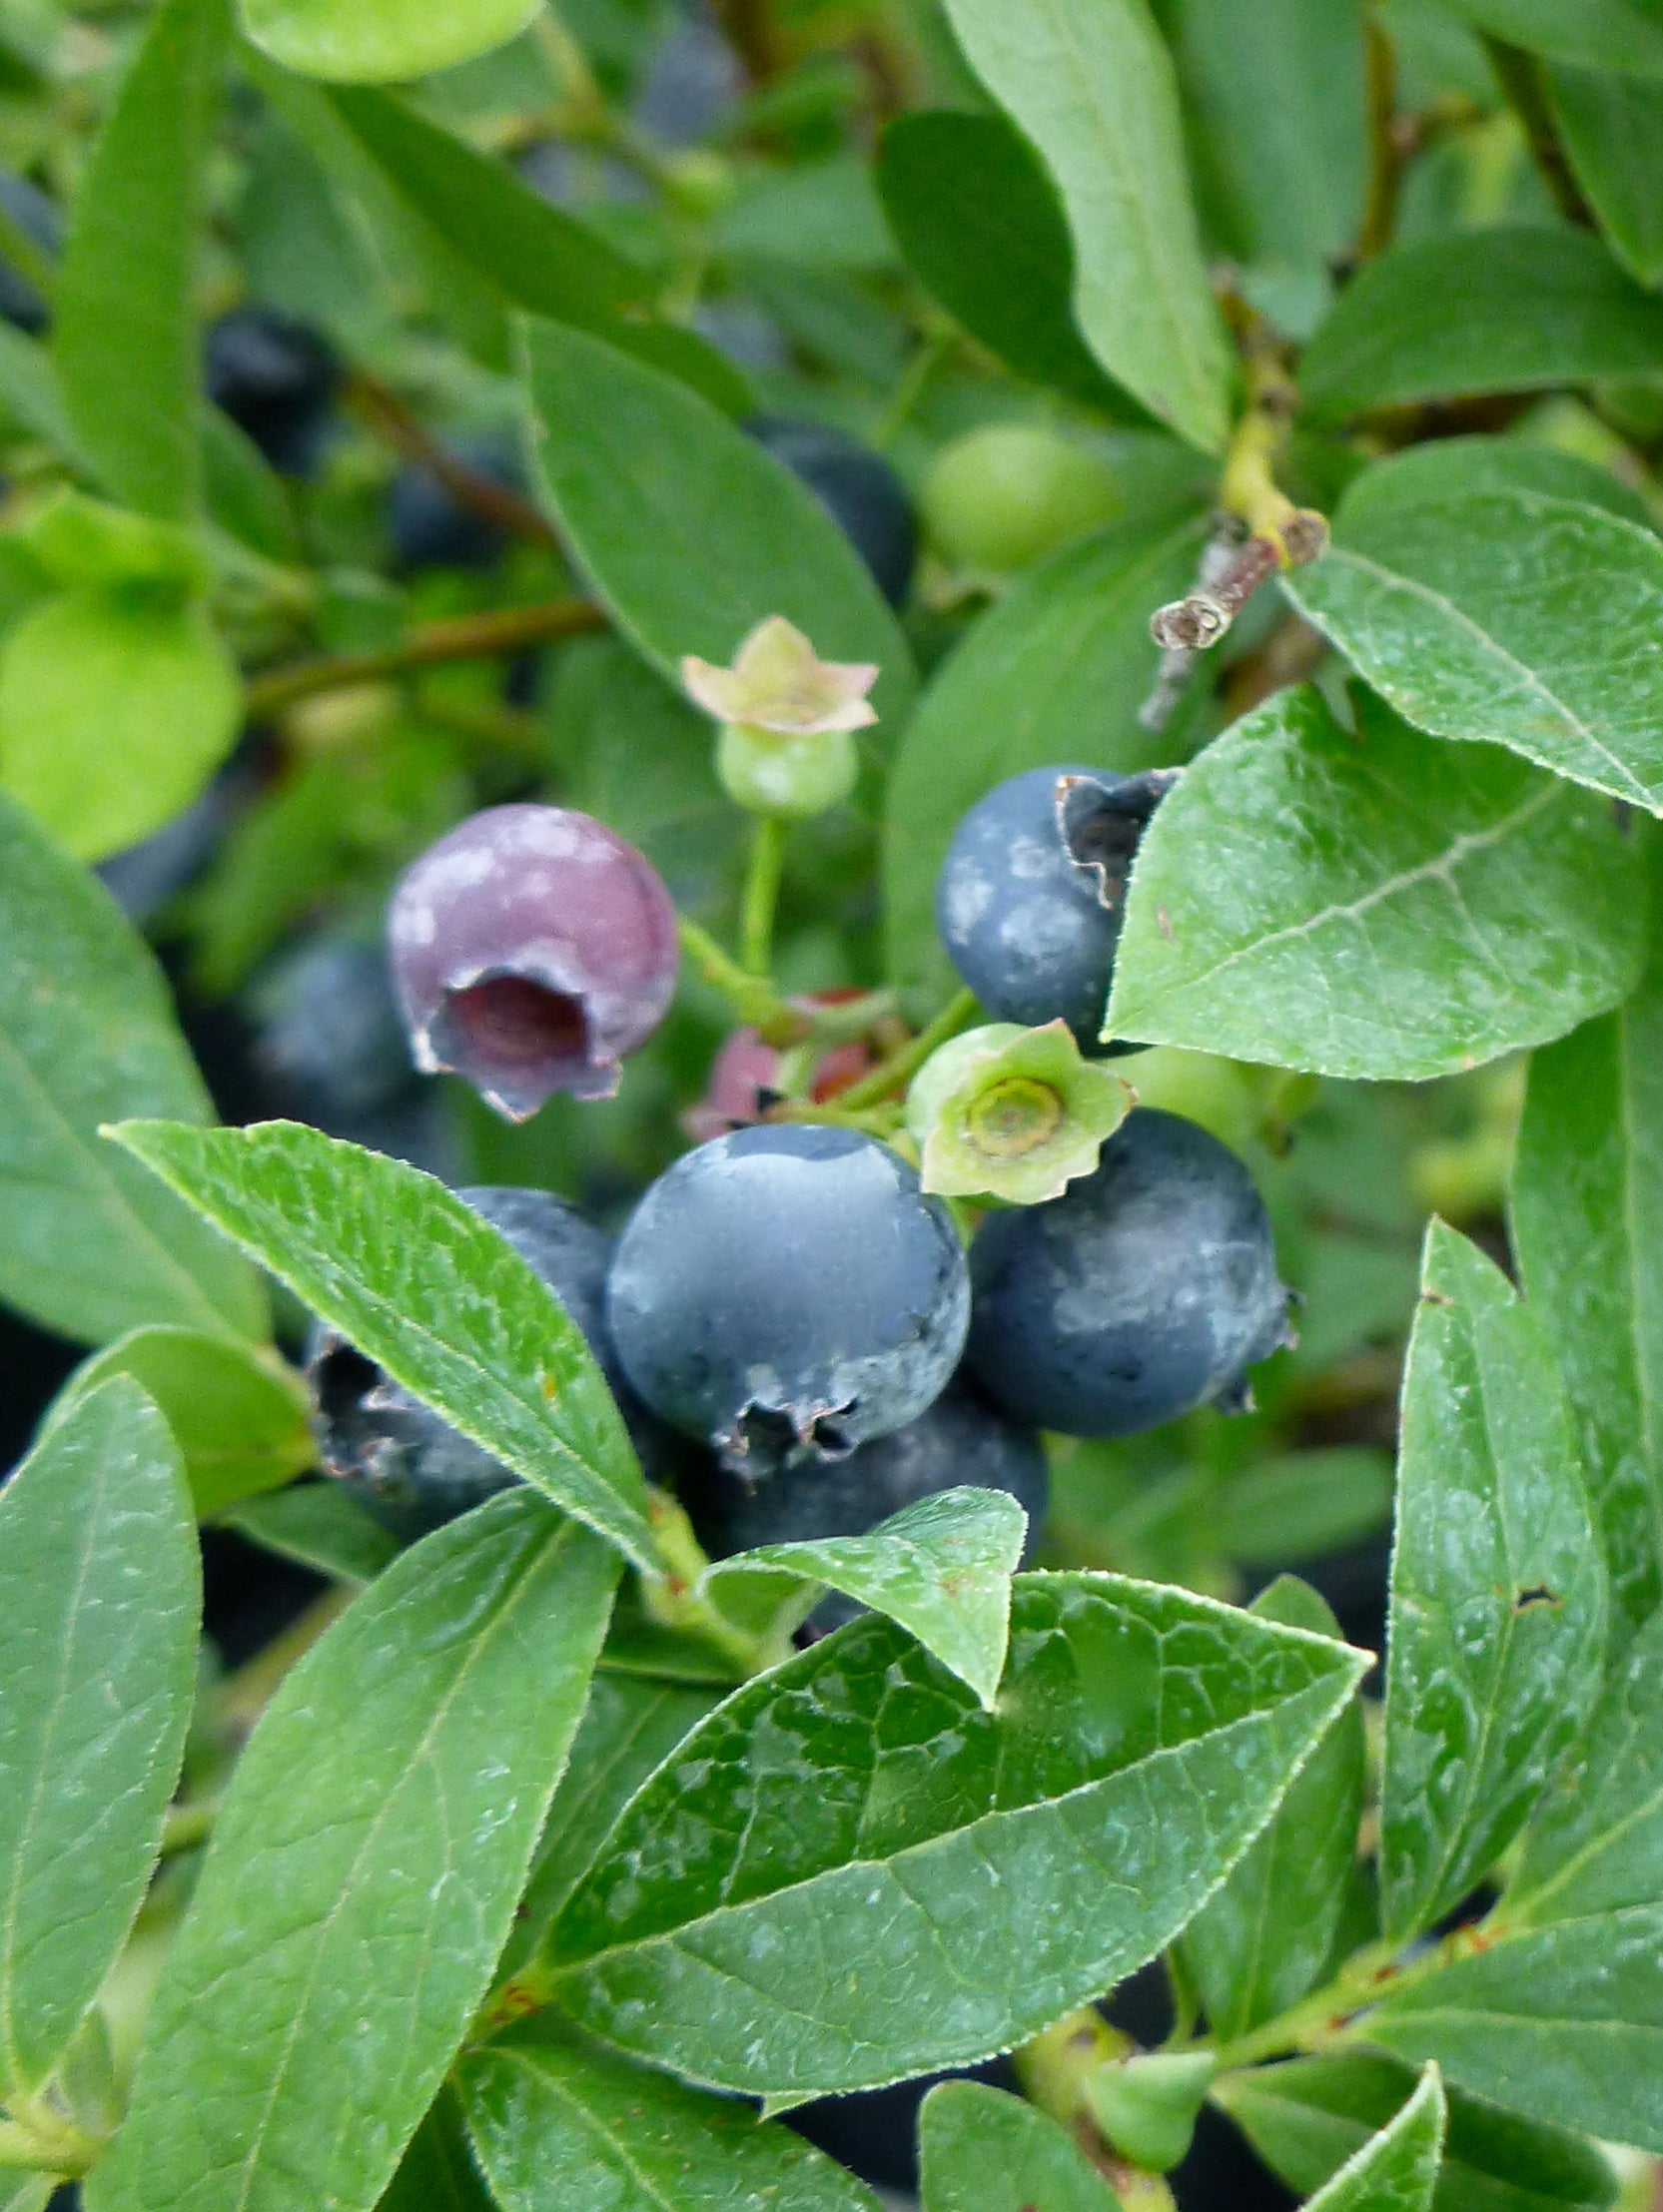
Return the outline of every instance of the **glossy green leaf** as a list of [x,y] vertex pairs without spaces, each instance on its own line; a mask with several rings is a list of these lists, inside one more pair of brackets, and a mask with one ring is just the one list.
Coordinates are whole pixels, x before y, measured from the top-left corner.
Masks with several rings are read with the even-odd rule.
[[1231,359],[1223,324],[1209,282],[1189,190],[1174,66],[1144,0],[947,0],[947,11],[971,66],[1038,148],[1061,192],[1075,246],[1075,311],[1086,342],[1107,370],[1153,412],[1205,451],[1219,450],[1229,429]]
[[1663,2152],[1663,1908],[1647,1906],[1548,1924],[1461,1956],[1410,1982],[1367,2015],[1358,2032],[1409,2061],[1436,2059],[1452,2082],[1530,2118],[1639,2148]]
[[0,645],[0,782],[81,858],[96,861],[139,841],[187,809],[235,744],[242,715],[242,686],[235,661],[202,607],[83,589],[46,599],[29,611]]
[[359,1348],[475,1442],[646,1568],[655,1562],[640,1473],[620,1417],[583,1338],[545,1283],[501,1236],[433,1178],[395,1160],[286,1121],[210,1131],[151,1120],[123,1123],[111,1133]]
[[1389,2124],[1366,2143],[1310,2201],[1309,2212],[1429,2212],[1439,2168],[1446,2117],[1445,2096],[1435,2067],[1428,2067],[1410,2100]]
[[372,1516],[341,1483],[327,1479],[296,1484],[274,1493],[246,1500],[222,1515],[221,1520],[254,1543],[338,1581],[361,1585],[373,1581],[403,1550],[399,1540]]
[[1118,2212],[1119,2199],[1070,2134],[1058,2123],[1022,2099],[973,2081],[951,2081],[936,2086],[925,2098],[918,2116],[922,2212]]
[[734,2101],[716,2098],[640,2068],[561,2023],[546,2019],[525,2024],[464,2057],[459,2073],[472,2143],[501,2212],[759,2212],[776,2205],[794,2212],[878,2212],[877,2201],[851,2174],[789,2130]]
[[874,698],[882,716],[894,722],[910,702],[914,679],[907,642],[858,555],[815,497],[772,456],[684,385],[586,335],[552,323],[529,326],[527,354],[537,463],[552,510],[579,561],[622,629],[674,683],[686,653],[725,665],[746,633],[769,614],[784,614],[808,635],[822,658],[877,663],[882,671]]
[[1333,545],[1290,586],[1295,604],[1409,722],[1435,736],[1501,743],[1554,771],[1654,811],[1663,811],[1663,678],[1648,647],[1663,619],[1663,545],[1654,533],[1579,502],[1522,487],[1441,494],[1430,481],[1436,462],[1428,454],[1372,471],[1353,486],[1338,512]]
[[1212,201],[1229,249],[1249,261],[1284,266],[1321,266],[1353,246],[1363,211],[1367,143],[1361,10],[1356,0],[1176,0],[1174,34],[1180,77],[1195,124],[1196,159],[1213,187]]
[[1556,64],[1547,74],[1548,92],[1561,143],[1583,193],[1594,210],[1613,252],[1640,284],[1653,288],[1663,281],[1663,83]]
[[527,1488],[512,1489],[411,1549],[365,1592],[284,1680],[234,1774],[189,1913],[167,1962],[118,2146],[87,2184],[88,2212],[283,2212],[307,2204],[370,2212],[436,2092],[496,1958],[580,1715],[618,1571],[614,1553]]
[[614,1674],[597,1675],[565,1776],[551,1806],[510,1935],[496,1969],[500,1989],[539,1951],[557,1914],[623,1809],[635,1792],[718,1702],[721,1690]]
[[1451,0],[1457,12],[1480,29],[1556,60],[1663,78],[1663,23],[1654,0]]
[[[1470,495],[1538,494],[1594,506],[1652,532],[1657,519],[1641,492],[1596,462],[1523,435],[1467,434],[1409,447],[1369,466],[1351,479],[1338,516],[1348,528],[1348,514],[1360,509],[1366,514],[1376,499],[1409,508]],[[1309,575],[1289,579],[1296,588]]]
[[1525,1823],[1561,1757],[1577,1738],[1598,1692],[1605,1636],[1605,1577],[1550,1346],[1538,1322],[1487,1256],[1436,1220],[1429,1230],[1403,1388],[1396,1535],[1392,1565],[1381,1819],[1382,1921],[1388,1936],[1412,1936],[1457,1903],[1495,1863]]
[[1028,140],[1003,115],[940,111],[902,117],[888,127],[882,142],[876,175],[889,225],[913,274],[970,334],[1020,375],[1115,414],[1147,418],[1107,376],[1081,336],[1074,314],[1075,251],[1058,191]]
[[[1269,1825],[1184,1934],[1185,1954],[1214,2032],[1232,2040],[1290,2007],[1315,1984],[1330,1957],[1357,1851],[1366,1771],[1361,1707],[1353,1702],[1295,1780]],[[1314,1589],[1285,1575],[1263,1592],[1249,1609],[1258,1617],[1337,1639],[1342,1633],[1329,1608]]]
[[143,1171],[96,1135],[111,1115],[139,1110],[205,1121],[212,1107],[176,1025],[165,981],[151,954],[101,886],[67,859],[27,815],[0,796],[0,1281],[6,1298],[54,1329],[95,1343],[157,1320],[264,1336],[265,1302],[252,1272]]
[[161,1415],[132,1380],[117,1377],[77,1400],[0,1492],[0,2094],[35,2091],[61,2057],[127,1934],[150,1879],[180,1765],[193,1697],[201,1597],[196,1545],[177,1452]]
[[750,401],[745,377],[693,332],[653,321],[654,274],[621,254],[592,229],[530,189],[504,163],[487,157],[386,93],[360,89],[336,91],[332,105],[403,202],[510,307],[583,329],[684,378],[729,412],[743,412]]
[[[1315,2191],[1402,2107],[1415,2085],[1412,2070],[1392,2059],[1365,2051],[1303,2058],[1226,2076],[1215,2086],[1214,2099],[1240,2125],[1264,2161],[1301,2196]],[[1617,2195],[1617,2177],[1608,2159],[1584,2138],[1520,2116],[1451,2087],[1444,2153],[1432,2199],[1433,2212],[1608,2212]]]
[[891,769],[886,796],[884,906],[891,977],[926,1000],[946,996],[955,981],[935,928],[935,881],[960,818],[985,792],[1010,775],[1052,763],[1084,762],[1125,772],[1166,763],[1169,743],[1141,729],[1136,716],[1156,681],[1158,655],[1147,630],[1150,609],[1191,588],[1207,528],[1201,471],[1165,440],[1129,487],[1130,517],[1047,561],[978,622],[935,676],[908,727]]
[[113,1373],[133,1376],[165,1415],[182,1456],[195,1510],[200,1519],[216,1515],[241,1501],[282,1486],[315,1464],[316,1450],[308,1427],[309,1399],[300,1378],[272,1354],[262,1354],[223,1336],[172,1325],[155,1325],[130,1332],[86,1362],[73,1380],[76,1391],[91,1390]]
[[1524,1286],[1553,1343],[1571,1411],[1611,1583],[1613,1634],[1629,1634],[1651,1617],[1663,1595],[1663,963],[1655,947],[1642,986],[1622,1007],[1533,1056],[1511,1189],[1512,1238]]
[[1218,1544],[1225,1556],[1246,1565],[1267,1565],[1316,1558],[1362,1540],[1389,1522],[1392,1499],[1391,1463],[1384,1453],[1364,1447],[1338,1446],[1258,1461],[1229,1480],[1218,1503]]
[[436,7],[428,0],[240,0],[241,23],[248,36],[283,66],[303,76],[350,83],[410,80],[451,67],[501,46],[525,28],[537,12],[535,0],[448,0]]
[[1364,1661],[1340,1648],[1174,1591],[1103,1577],[1026,1575],[1016,1581],[1010,1664],[993,1714],[902,1630],[874,1615],[860,1620],[730,1697],[637,1796],[561,1913],[537,1971],[565,2011],[627,2050],[717,2086],[791,2097],[864,2086],[977,2058],[1011,2045],[1117,1981],[1169,1941],[1241,1855],[1348,1697]]
[[707,1572],[703,1586],[718,1606],[735,1586],[762,1585],[777,1604],[808,1584],[812,1591],[827,1586],[897,1621],[991,1708],[1004,1670],[1008,1642],[1012,1579],[1022,1559],[1028,1519],[1014,1498],[1003,1491],[961,1487],[919,1500],[866,1535],[768,1545],[724,1560]]
[[1359,698],[1357,734],[1346,732],[1314,689],[1281,692],[1207,748],[1164,802],[1143,839],[1130,893],[1108,1016],[1109,1034],[1337,1076],[1414,1081],[1454,1072],[1557,1035],[1627,995],[1640,965],[1644,919],[1640,854],[1602,802],[1493,747],[1449,746],[1418,735],[1373,699]]
[[1663,304],[1640,289],[1599,242],[1583,231],[1522,227],[1442,234],[1401,246],[1363,268],[1315,335],[1300,362],[1300,388],[1307,408],[1330,419],[1406,402],[1541,388],[1592,377],[1644,371],[1654,367],[1663,351]]
[[194,295],[205,169],[228,23],[226,0],[164,0],[125,78],[78,188],[56,290],[54,348],[64,403],[78,439],[109,489],[146,513],[185,517],[196,507],[200,484],[198,335]]
[[458,2098],[452,2086],[445,2085],[408,2147],[392,2183],[380,2201],[379,2212],[497,2212],[473,2161]]

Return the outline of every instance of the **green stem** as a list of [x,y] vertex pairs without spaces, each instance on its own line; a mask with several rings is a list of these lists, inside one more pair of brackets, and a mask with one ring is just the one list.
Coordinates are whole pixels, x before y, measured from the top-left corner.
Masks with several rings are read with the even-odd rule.
[[0,2118],[0,2166],[18,2166],[53,2175],[74,2179],[88,2172],[102,2154],[104,2146],[68,2118],[35,2099],[15,2098],[10,2105],[7,2118]]
[[642,1582],[642,1599],[648,1614],[662,1626],[688,1631],[714,1647],[733,1664],[740,1681],[759,1673],[782,1656],[728,1620],[700,1592],[700,1583],[711,1562],[698,1543],[684,1509],[668,1493],[655,1490],[650,1494],[648,1511],[663,1569],[661,1576]]
[[1462,1927],[1405,1966],[1396,1962],[1397,1945],[1382,1941],[1357,1950],[1330,1982],[1267,2023],[1217,2049],[1221,2069],[1241,2069],[1292,2051],[1312,2049],[1337,2040],[1346,2030],[1352,2016],[1388,1995],[1394,1995],[1434,1974],[1471,1947],[1472,1929]]
[[221,1809],[219,1800],[208,1799],[172,1808],[166,1817],[161,1843],[161,1856],[166,1857],[179,1854],[208,1842]]
[[933,1053],[970,1024],[979,1009],[976,995],[967,988],[960,991],[919,1035],[838,1096],[837,1105],[846,1113],[857,1112],[882,1103],[897,1091],[902,1091]]
[[772,816],[761,816],[755,825],[741,914],[741,959],[746,970],[756,977],[767,977],[771,967],[774,924],[783,872],[787,830],[784,822]]
[[914,412],[939,370],[954,351],[957,342],[955,333],[939,329],[926,338],[910,359],[871,433],[870,441],[877,450],[886,450]]
[[803,1028],[802,1017],[782,999],[768,979],[751,973],[731,957],[707,930],[686,915],[678,915],[678,928],[682,949],[702,979],[727,997],[741,1021],[758,1029],[770,1044],[795,1043]]
[[537,645],[603,628],[605,617],[587,602],[565,600],[498,610],[427,624],[390,647],[372,651],[327,655],[255,676],[247,683],[245,705],[249,720],[259,721],[306,697],[394,677],[421,668],[466,659],[515,654]]

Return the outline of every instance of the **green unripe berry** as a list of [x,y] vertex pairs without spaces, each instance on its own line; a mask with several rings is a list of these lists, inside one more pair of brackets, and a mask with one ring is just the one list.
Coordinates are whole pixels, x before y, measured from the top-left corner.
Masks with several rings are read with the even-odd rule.
[[786,821],[808,820],[849,799],[859,776],[859,755],[854,738],[847,730],[789,734],[729,723],[722,726],[718,739],[716,761],[718,776],[730,799],[749,813]]
[[923,486],[921,509],[929,541],[949,564],[962,573],[1004,575],[1024,567],[1109,521],[1121,510],[1122,499],[1115,472],[1104,456],[1073,436],[1039,424],[1009,423],[985,426],[956,440],[938,456]]

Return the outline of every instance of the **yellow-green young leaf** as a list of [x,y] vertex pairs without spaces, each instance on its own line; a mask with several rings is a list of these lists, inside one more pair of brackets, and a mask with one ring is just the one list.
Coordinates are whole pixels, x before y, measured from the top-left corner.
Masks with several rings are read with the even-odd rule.
[[20,800],[78,856],[95,861],[137,842],[188,808],[229,753],[239,729],[243,693],[235,661],[201,606],[109,591],[79,590],[44,601],[25,615],[0,647],[0,785]]
[[[1641,986],[1620,1008],[1533,1055],[1511,1188],[1512,1240],[1528,1299],[1547,1329],[1563,1377],[1610,1580],[1613,1637],[1627,1637],[1653,1616],[1663,1592],[1663,941],[1654,931],[1652,957]],[[1653,869],[1654,902],[1663,890]],[[1663,925],[1663,901],[1653,909]]]
[[379,2212],[497,2212],[471,2157],[457,2093],[447,2083],[408,2147],[395,2178],[380,2203]]
[[657,1556],[645,1513],[642,1477],[621,1418],[581,1334],[545,1283],[503,1237],[430,1175],[290,1121],[213,1131],[151,1120],[121,1124],[110,1133],[353,1343],[516,1474],[617,1545],[636,1565],[651,1569]]
[[925,2098],[918,2118],[922,2212],[1119,2212],[1119,2199],[1066,2129],[1024,2100],[976,2082],[954,2081],[937,2085]]
[[[1269,1825],[1186,1932],[1183,1945],[1211,2026],[1223,2039],[1234,2039],[1290,2007],[1313,1986],[1330,1956],[1356,1858],[1366,1771],[1361,1707],[1352,1703],[1293,1784]],[[1279,1577],[1250,1608],[1256,1616],[1338,1639],[1342,1631],[1317,1592],[1292,1576]]]
[[221,1520],[254,1543],[340,1582],[362,1585],[373,1581],[403,1549],[399,1540],[374,1517],[342,1483],[326,1478],[247,1499],[220,1516]]
[[564,1765],[606,1623],[618,1569],[615,1554],[528,1489],[516,1488],[412,1548],[357,1600],[282,1684],[237,1767],[187,1918],[166,1964],[118,2147],[86,2185],[88,2212],[296,2212],[300,2206],[371,2212],[441,2083],[505,1937],[538,1832]]
[[948,0],[948,12],[971,66],[1040,150],[1062,194],[1076,251],[1075,309],[1083,336],[1105,369],[1151,410],[1204,451],[1219,450],[1229,429],[1231,353],[1206,270],[1188,181],[1175,71],[1145,0]]
[[1663,279],[1663,83],[1563,65],[1550,67],[1546,81],[1559,136],[1581,189],[1595,211],[1613,251],[1639,282],[1653,288]]
[[77,437],[106,485],[126,502],[156,515],[184,518],[194,510],[199,493],[198,337],[193,293],[202,209],[203,177],[229,20],[226,0],[165,0],[149,27],[80,181],[56,290],[54,346],[65,406]]
[[878,2201],[853,2176],[794,2133],[732,2100],[716,2098],[634,2065],[562,2023],[544,2020],[527,2023],[464,2057],[458,2075],[473,2149],[501,2212],[749,2212],[775,2206],[795,2212],[879,2212]]
[[1551,58],[1576,64],[1663,78],[1663,27],[1650,0],[1452,0],[1457,12],[1478,28]]
[[783,614],[804,631],[824,659],[877,663],[882,671],[874,699],[882,717],[895,722],[911,701],[915,680],[908,643],[861,559],[819,502],[786,468],[685,385],[575,329],[549,323],[529,325],[526,354],[537,465],[551,508],[579,562],[627,635],[679,687],[680,657],[690,653],[725,666],[748,631],[769,614]]
[[1655,812],[1663,811],[1663,673],[1651,648],[1663,619],[1663,547],[1655,533],[1598,508],[1519,483],[1479,490],[1439,480],[1437,454],[1428,450],[1367,472],[1341,502],[1331,550],[1289,584],[1296,605],[1410,723],[1438,737],[1500,743],[1552,770]]
[[1396,1538],[1392,1564],[1380,1841],[1382,1921],[1387,1935],[1406,1939],[1434,1921],[1476,1885],[1522,1829],[1561,1758],[1577,1739],[1598,1693],[1605,1640],[1605,1578],[1550,1345],[1540,1325],[1490,1259],[1436,1220],[1429,1230],[1403,1389]]
[[115,1378],[75,1402],[0,1492],[0,2095],[35,2090],[61,2057],[128,1932],[150,1878],[181,1760],[194,1692],[200,1585],[196,1544],[177,1451],[157,1408],[131,1379]]
[[[1412,2069],[1378,2053],[1357,2051],[1298,2059],[1224,2076],[1213,2087],[1213,2100],[1241,2127],[1262,2159],[1302,2197],[1316,2191],[1403,2107],[1415,2087]],[[1584,2138],[1517,2115],[1451,2087],[1443,2159],[1432,2198],[1434,2212],[1608,2212],[1617,2198],[1617,2176],[1609,2160]]]
[[1376,700],[1358,698],[1356,735],[1345,731],[1313,688],[1280,693],[1209,746],[1162,804],[1143,840],[1132,882],[1108,1017],[1108,1034],[1336,1076],[1423,1081],[1553,1037],[1620,1001],[1632,987],[1642,958],[1645,917],[1640,842],[1615,824],[1608,804],[1493,747],[1449,746],[1416,734]]
[[72,1393],[86,1393],[113,1374],[128,1374],[143,1387],[165,1416],[181,1453],[196,1515],[207,1519],[244,1500],[286,1484],[315,1464],[317,1454],[308,1423],[309,1400],[300,1378],[273,1353],[260,1353],[227,1337],[163,1323],[135,1330],[96,1354],[79,1369],[69,1388]]
[[514,38],[539,12],[535,0],[240,0],[241,23],[248,36],[283,66],[304,76],[345,83],[372,83],[416,79],[482,55]]
[[1427,2067],[1412,2097],[1392,2121],[1361,2148],[1311,2200],[1306,2212],[1429,2212],[1439,2169],[1446,2118],[1445,2098],[1435,2065]]
[[213,1109],[176,1023],[164,979],[147,947],[98,882],[67,859],[27,814],[0,795],[0,1282],[5,1298],[62,1333],[96,1343],[154,1321],[263,1337],[269,1324],[263,1293],[251,1270],[152,1177],[96,1134],[111,1115],[138,1110],[206,1121]]
[[1009,1666],[993,1713],[903,1630],[875,1615],[858,1620],[727,1699],[637,1795],[557,1918],[547,1947],[520,1984],[634,2054],[720,2088],[800,2099],[976,2060],[1012,2045],[1113,1984],[1167,1944],[1239,1858],[1350,1696],[1366,1661],[1342,1648],[1180,1592],[1103,1576],[1026,1574],[1015,1581]]
[[1301,358],[1299,390],[1308,409],[1329,419],[1413,401],[1542,388],[1596,376],[1643,372],[1655,367],[1663,346],[1663,303],[1640,290],[1596,238],[1578,230],[1520,227],[1444,233],[1400,247],[1369,264],[1345,290]]

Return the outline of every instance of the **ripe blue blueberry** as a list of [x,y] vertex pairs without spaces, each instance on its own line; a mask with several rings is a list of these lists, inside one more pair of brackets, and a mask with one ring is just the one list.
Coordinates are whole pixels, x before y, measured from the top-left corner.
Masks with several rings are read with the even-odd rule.
[[798,1456],[839,1457],[918,1418],[940,1394],[958,1362],[969,1316],[965,1259],[944,1206],[921,1193],[916,1173],[898,1154],[868,1136],[832,1126],[772,1124],[736,1130],[681,1157],[648,1189],[620,1240],[608,1283],[607,1320],[623,1370],[636,1392],[671,1425],[714,1446],[731,1469],[753,1477],[770,1474]]
[[[1048,1466],[1039,1437],[996,1411],[964,1380],[955,1380],[925,1413],[905,1427],[863,1445],[841,1461],[788,1471],[778,1479],[752,1485],[714,1466],[682,1484],[681,1494],[703,1547],[717,1559],[761,1546],[812,1539],[861,1535],[926,1497],[962,1486],[1004,1490],[1015,1496],[1029,1517],[1028,1557],[1038,1542],[1049,1497]],[[812,1628],[826,1633],[861,1612],[856,1602],[834,1592],[823,1600],[810,1618]]]
[[270,309],[244,306],[222,316],[210,327],[205,340],[205,380],[208,397],[236,422],[274,467],[288,474],[305,475],[316,465],[342,373],[340,363],[328,341],[313,326]]
[[[393,1533],[411,1541],[477,1505],[517,1479],[479,1446],[465,1438],[331,1328],[320,1324],[313,1329],[304,1362],[315,1400],[315,1430],[325,1471],[346,1483]],[[613,1359],[603,1320],[604,1283],[614,1240],[574,1208],[546,1191],[513,1187],[478,1186],[459,1189],[455,1194],[494,1225],[554,1292],[596,1356],[650,1472],[662,1472],[673,1448],[646,1412],[631,1399]]]
[[887,601],[899,608],[908,597],[918,552],[918,525],[907,490],[887,460],[854,437],[830,425],[794,417],[766,415],[750,418],[745,429],[812,490],[860,555]]
[[522,804],[491,808],[464,821],[413,864],[395,890],[388,921],[394,980],[418,1068],[461,1073],[505,1117],[524,1119],[558,1090],[584,1101],[612,1096],[618,1086],[621,1058],[639,1048],[661,1023],[673,994],[679,955],[676,916],[661,879],[639,852],[589,816],[560,808]]
[[[407,574],[434,568],[489,569],[500,559],[506,540],[502,528],[476,509],[463,504],[431,468],[413,461],[400,469],[388,493],[387,522],[395,564]],[[507,491],[520,491],[523,479],[515,454],[506,440],[476,440],[458,444],[455,458],[470,470]]]
[[[55,256],[60,243],[61,224],[55,204],[26,178],[0,169],[0,208],[27,238],[49,256]],[[47,306],[33,287],[11,264],[0,258],[0,318],[32,336],[41,333],[49,319]]]
[[988,1215],[972,1247],[974,1309],[967,1362],[982,1388],[1016,1420],[1080,1436],[1117,1437],[1148,1429],[1210,1401],[1232,1411],[1247,1403],[1247,1370],[1288,1341],[1289,1294],[1278,1279],[1270,1223],[1251,1178],[1238,1157],[1200,1126],[1165,1112],[1139,1108],[1105,1144],[1099,1167],[1052,1202]]
[[1099,1048],[1131,868],[1144,828],[1179,772],[1157,771],[1122,777],[1083,767],[1048,767],[1015,776],[989,793],[959,822],[937,885],[937,921],[942,940],[956,969],[991,1017],[1033,1028],[1061,1018],[1086,1052]]

